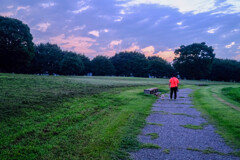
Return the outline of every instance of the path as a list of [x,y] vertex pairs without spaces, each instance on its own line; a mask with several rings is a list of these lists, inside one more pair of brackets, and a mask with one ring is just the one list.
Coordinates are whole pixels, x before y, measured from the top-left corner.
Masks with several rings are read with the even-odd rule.
[[[152,112],[147,118],[147,123],[152,123],[147,125],[142,129],[142,133],[138,137],[139,141],[143,143],[148,143],[157,145],[161,147],[160,149],[149,149],[145,148],[131,154],[131,159],[142,160],[209,160],[240,160],[240,157],[235,157],[228,154],[235,151],[225,144],[224,140],[217,134],[215,132],[215,128],[207,123],[207,122],[195,108],[192,108],[192,100],[188,95],[193,91],[190,89],[181,89],[178,93],[178,100],[169,100],[169,98],[162,100],[159,98],[155,104],[153,105]],[[194,129],[186,128],[180,125],[195,125],[204,128],[200,129]],[[155,139],[151,139],[151,136],[146,135],[150,133],[156,133],[159,137]],[[156,125],[157,124],[162,124],[162,126]],[[206,154],[207,151],[210,154]]]

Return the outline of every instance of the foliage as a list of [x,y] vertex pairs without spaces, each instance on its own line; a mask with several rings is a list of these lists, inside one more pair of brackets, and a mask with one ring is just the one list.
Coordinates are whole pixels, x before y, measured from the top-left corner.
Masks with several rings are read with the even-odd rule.
[[91,62],[91,64],[93,75],[98,76],[114,75],[115,71],[115,69],[113,65],[109,59],[108,57],[102,56],[96,56]]
[[79,75],[83,72],[84,68],[84,65],[80,56],[79,57],[76,53],[70,52],[63,52],[64,54],[64,56],[60,64],[60,71],[61,69],[60,73],[64,75]]
[[178,57],[174,59],[173,65],[176,70],[180,73],[181,77],[184,77],[188,79],[198,79],[196,80],[202,79],[206,79],[208,78],[211,71],[212,63],[213,60],[215,56],[214,52],[213,54],[214,49],[210,46],[210,47],[205,44],[205,42],[201,42],[203,43],[194,43],[190,45],[186,46],[182,45],[179,49],[176,49],[174,53]]
[[115,54],[112,58],[111,56],[111,61],[113,64],[116,70],[116,75],[119,76],[129,76],[142,77],[146,77],[147,75],[147,69],[148,63],[146,58],[145,55],[137,52],[122,52]]
[[223,59],[219,59],[215,58],[213,62],[211,74],[211,78],[212,80],[233,81],[240,81],[240,62],[239,62],[235,60]]
[[89,58],[82,54],[77,54],[79,58],[80,57],[83,63],[84,67],[83,71],[82,71],[81,75],[86,75],[86,74],[91,72],[91,62]]
[[55,74],[59,74],[60,72],[60,63],[62,60],[64,55],[61,49],[57,45],[48,43],[44,44],[43,45],[42,43],[37,46],[35,46],[35,56],[31,67],[32,69],[32,73],[49,74],[51,75],[55,73]]
[[166,61],[161,58],[156,56],[151,56],[153,57],[148,57],[148,72],[150,75],[158,78],[166,76],[166,77],[170,77],[174,71],[171,65]]
[[25,72],[27,67],[28,67],[34,55],[34,45],[32,41],[32,39],[33,39],[28,26],[20,21],[16,19],[4,17],[0,16],[0,72],[12,72],[21,73]]

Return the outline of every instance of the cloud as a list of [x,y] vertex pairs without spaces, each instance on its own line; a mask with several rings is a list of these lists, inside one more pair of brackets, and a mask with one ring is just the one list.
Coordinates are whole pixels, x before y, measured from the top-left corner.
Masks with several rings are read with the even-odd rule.
[[240,54],[233,57],[235,60],[240,60]]
[[6,17],[10,17],[14,15],[14,13],[12,12],[4,12],[0,13],[0,15]]
[[104,29],[103,32],[107,32],[106,33],[110,31],[108,29]]
[[42,32],[46,32],[46,31],[51,24],[47,22],[48,23],[43,23],[37,24],[35,28],[33,28]]
[[130,47],[125,49],[124,51],[139,51],[140,48],[139,45],[135,44],[137,43],[132,43]]
[[113,21],[118,22],[122,21],[123,17],[118,17]]
[[93,39],[88,37],[80,37],[72,36],[66,37],[64,36],[66,35],[62,34],[55,37],[52,37],[50,38],[50,42],[58,45],[62,47],[63,49],[73,51],[79,53],[94,54],[97,52],[94,50],[89,48],[97,41]]
[[95,30],[91,31],[87,33],[90,34],[96,37],[99,37],[99,31]]
[[47,8],[55,6],[55,3],[54,2],[51,2],[47,3],[43,3],[39,4],[44,8]]
[[169,7],[178,9],[179,12],[184,13],[192,12],[193,14],[197,14],[211,11],[215,9],[216,9],[215,2],[216,4],[216,0],[190,0],[192,1],[186,0],[147,0],[132,0],[128,1],[123,1],[126,2],[119,5],[127,8],[127,7],[143,5],[156,5],[167,6]]
[[240,49],[240,47],[239,45],[237,49]]
[[231,42],[231,43],[225,46],[225,48],[231,48],[234,44],[235,46],[235,42]]
[[20,10],[27,10],[27,12],[30,8],[30,6],[18,6],[16,11],[18,12]]
[[109,45],[110,48],[114,48],[114,46],[117,46],[121,44],[122,42],[122,40],[113,40],[115,41],[111,41]]
[[154,46],[149,46],[140,50],[145,54],[145,56],[149,57],[147,56],[153,56],[153,55],[155,51],[155,50]]
[[82,30],[87,27],[86,26],[85,24],[81,26],[77,26],[73,29],[74,31],[81,30]]
[[84,7],[83,7],[77,10],[72,11],[72,13],[77,14],[78,14],[90,8],[90,6],[86,6]]
[[220,7],[219,5],[220,10],[213,13],[214,14],[231,14],[240,13],[240,2],[236,0],[226,0],[226,1],[220,4]]
[[221,27],[218,27],[214,28],[210,28],[206,31],[209,33],[213,34]]
[[179,22],[175,23],[180,26],[183,24],[183,21],[181,21]]
[[164,59],[169,62],[172,62],[175,57],[176,57],[173,50],[169,49],[164,51],[158,51],[160,52],[156,53],[156,56],[158,56]]

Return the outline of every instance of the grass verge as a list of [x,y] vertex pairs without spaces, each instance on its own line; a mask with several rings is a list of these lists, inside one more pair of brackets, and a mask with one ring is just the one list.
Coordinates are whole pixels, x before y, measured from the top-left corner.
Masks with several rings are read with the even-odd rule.
[[196,108],[200,110],[203,114],[207,116],[210,122],[216,126],[218,131],[217,131],[226,141],[229,144],[238,148],[240,148],[240,112],[233,109],[228,106],[223,104],[213,97],[212,90],[216,90],[214,89],[219,87],[217,86],[214,86],[210,87],[202,87],[194,92],[194,104]]

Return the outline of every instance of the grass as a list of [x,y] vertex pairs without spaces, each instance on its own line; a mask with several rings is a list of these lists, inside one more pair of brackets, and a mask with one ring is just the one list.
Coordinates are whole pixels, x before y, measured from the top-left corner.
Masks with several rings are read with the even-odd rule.
[[[202,87],[194,92],[193,97],[194,95],[194,103],[195,107],[199,110],[206,116],[207,116],[209,121],[217,127],[217,132],[225,139],[227,143],[238,148],[240,148],[240,117],[240,112],[231,108],[228,106],[220,102],[215,98],[213,97],[213,93],[218,95],[220,97],[228,101],[228,98],[223,96],[221,90],[221,89],[226,87],[225,85],[219,85],[221,86],[215,85],[217,86],[207,87]],[[232,85],[234,88],[240,85]],[[227,87],[231,87],[232,86],[227,86]]]
[[172,115],[180,115],[194,118],[195,116],[183,113],[172,113]]
[[[127,159],[129,151],[139,148],[141,145],[137,140],[137,136],[140,132],[140,130],[145,124],[145,118],[150,112],[152,103],[156,100],[155,96],[143,94],[143,89],[150,87],[147,79],[115,78],[106,78],[107,80],[101,77],[91,78],[88,83],[86,77],[44,76],[4,74],[0,74],[1,100],[0,107],[1,111],[0,132],[0,159],[80,159]],[[167,86],[158,86],[154,82],[152,85],[156,86],[163,92],[167,92]]]
[[149,133],[145,135],[147,136],[151,136],[151,140],[157,139],[159,137],[158,133]]
[[185,128],[193,129],[197,130],[198,129],[203,129],[203,126],[193,125],[179,125]]
[[233,100],[239,103],[240,103],[240,87],[236,88],[230,87],[225,87],[227,88],[223,88],[222,91],[223,95],[224,95]]
[[214,154],[225,155],[229,155],[227,154],[213,150],[214,149],[210,148],[202,150],[195,148],[187,148],[187,150],[201,152],[205,154]]
[[163,152],[167,154],[170,154],[170,150],[168,149],[164,149]]
[[[146,95],[143,94],[143,89],[155,87],[159,88],[160,92],[164,93],[168,91],[168,79],[129,78],[121,77],[97,77],[51,76],[23,75],[13,74],[0,74],[0,155],[0,159],[8,160],[9,159],[74,159],[128,159],[128,152],[141,148],[161,148],[152,144],[140,144],[137,140],[137,136],[140,132],[141,128],[146,124],[145,120],[150,112],[152,104],[156,100],[156,96]],[[203,81],[186,81],[182,80],[180,88],[200,84],[206,84],[210,86],[213,84],[225,85],[230,83]],[[205,87],[201,87],[200,91],[195,94],[205,94]],[[204,99],[199,104],[209,101]],[[240,121],[237,117],[234,124]],[[151,124],[154,125],[162,125],[158,124]],[[239,115],[233,115],[234,117]]]
[[146,124],[152,125],[163,126],[163,124],[157,123],[148,123]]
[[152,149],[161,149],[161,147],[157,145],[148,143],[144,143],[146,144],[142,144],[140,148],[143,149],[143,148]]

